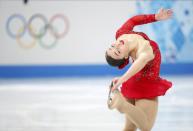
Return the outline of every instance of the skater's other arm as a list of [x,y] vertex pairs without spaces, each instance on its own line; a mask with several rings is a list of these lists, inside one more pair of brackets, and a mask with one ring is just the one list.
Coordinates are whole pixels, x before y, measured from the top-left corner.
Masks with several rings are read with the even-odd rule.
[[114,85],[112,90],[116,89],[117,88],[123,83],[129,79],[145,67],[146,64],[154,58],[154,54],[146,52],[141,52],[143,53],[140,53],[138,57],[126,72],[118,79],[116,80],[118,81],[114,82]]

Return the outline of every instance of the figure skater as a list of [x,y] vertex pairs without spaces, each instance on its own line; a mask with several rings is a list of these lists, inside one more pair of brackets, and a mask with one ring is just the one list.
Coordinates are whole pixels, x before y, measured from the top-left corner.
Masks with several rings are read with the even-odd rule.
[[[165,9],[161,8],[156,14],[140,15],[135,16],[126,21],[116,33],[116,41],[107,50],[105,55],[108,64],[112,66],[118,67],[120,69],[124,68],[128,64],[130,58],[133,61],[129,69],[121,76],[113,79],[113,83],[112,91],[114,95],[112,99],[111,108],[114,109],[114,108],[121,112],[125,114],[126,121],[125,124],[124,131],[136,131],[138,127],[141,131],[150,131],[154,124],[156,118],[158,107],[158,96],[163,96],[166,92],[173,84],[169,81],[160,77],[160,72],[161,56],[159,48],[156,42],[152,40],[145,34],[141,32],[136,32],[132,30],[136,25],[140,25],[163,20],[166,20],[172,17],[173,12],[169,9]],[[121,92],[119,92],[118,87],[121,86]],[[164,31],[163,34],[159,34],[164,36]]]

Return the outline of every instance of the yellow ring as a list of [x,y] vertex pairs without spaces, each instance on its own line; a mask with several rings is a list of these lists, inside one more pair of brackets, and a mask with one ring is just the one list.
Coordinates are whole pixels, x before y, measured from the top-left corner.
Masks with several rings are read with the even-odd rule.
[[[34,47],[36,43],[36,39],[32,39],[34,40],[29,44],[26,44],[22,42],[20,37],[16,37],[16,40],[20,47],[27,49],[30,49]],[[18,31],[18,33],[22,31],[23,30],[21,27]],[[29,27],[31,31],[32,30],[33,30],[31,26]]]

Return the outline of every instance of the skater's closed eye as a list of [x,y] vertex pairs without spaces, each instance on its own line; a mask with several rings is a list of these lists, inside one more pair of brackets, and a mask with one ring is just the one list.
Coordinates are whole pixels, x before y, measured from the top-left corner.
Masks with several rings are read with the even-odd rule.
[[117,56],[118,56],[120,55],[115,52],[113,53]]

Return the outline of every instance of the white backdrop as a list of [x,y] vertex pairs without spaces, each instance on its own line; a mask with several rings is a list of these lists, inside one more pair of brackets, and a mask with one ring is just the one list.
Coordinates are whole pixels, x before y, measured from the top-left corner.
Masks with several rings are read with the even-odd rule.
[[[115,39],[115,33],[118,28],[130,17],[135,13],[135,1],[94,1],[40,1],[30,1],[28,5],[24,5],[21,1],[12,1],[0,0],[0,27],[1,25],[0,34],[0,41],[1,39],[0,48],[0,65],[18,65],[55,64],[66,64],[64,65],[73,64],[102,64],[106,63],[105,60],[104,53],[106,49]],[[63,14],[68,18],[70,25],[68,34],[62,39],[58,40],[58,44],[54,48],[50,49],[45,49],[40,46],[37,42],[33,48],[29,49],[25,49],[20,47],[15,39],[11,38],[6,31],[6,24],[7,20],[11,15],[16,13],[23,15],[26,19],[28,21],[33,14],[40,13],[46,16],[48,19],[54,15],[58,13]],[[29,37],[28,32],[23,37]],[[23,38],[26,43],[28,39]]]

